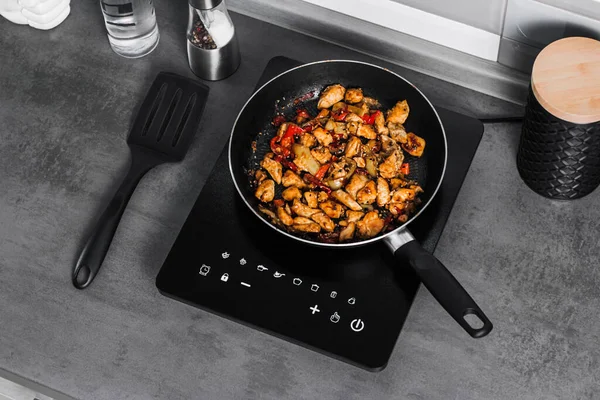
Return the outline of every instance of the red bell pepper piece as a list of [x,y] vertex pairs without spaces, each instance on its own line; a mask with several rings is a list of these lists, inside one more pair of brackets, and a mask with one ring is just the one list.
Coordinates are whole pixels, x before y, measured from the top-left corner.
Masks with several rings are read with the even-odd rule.
[[303,118],[307,119],[311,119],[311,118],[306,109],[297,109],[296,112],[297,116]]
[[281,145],[283,148],[290,149],[294,141],[293,135],[292,137],[286,137],[286,135],[284,135],[284,136],[281,140]]
[[342,109],[337,113],[333,113],[331,114],[332,118],[336,121],[344,121],[348,113],[347,109]]
[[312,132],[313,128],[314,128],[312,124],[311,123],[307,123],[307,124],[302,126],[302,129],[306,132]]
[[410,171],[410,168],[409,163],[404,163],[401,165],[400,172],[404,175],[408,175]]
[[322,181],[329,168],[330,164],[323,164],[325,165],[321,166],[317,173],[315,175],[316,178]]
[[282,137],[275,136],[271,139],[270,144],[271,149],[274,153],[278,155],[282,155],[287,158],[291,155],[291,148],[296,137],[305,131],[297,125],[290,124]]
[[277,127],[279,126],[286,121],[285,117],[281,115],[278,115],[274,117],[272,121],[272,124]]
[[271,139],[270,143],[270,147],[273,152],[277,155],[281,156],[288,157],[292,154],[291,153],[290,149],[283,147],[281,143],[281,138],[277,136],[276,136]]
[[281,143],[282,147],[289,149],[291,149],[291,147],[294,142],[295,137],[298,136],[304,132],[304,130],[298,126],[290,124],[287,129],[285,133],[281,139]]
[[270,142],[270,147],[272,151],[276,154],[279,154],[281,151],[281,147],[279,143],[281,140],[281,138],[277,136],[276,136],[272,138]]
[[373,113],[363,115],[362,120],[363,118],[364,123],[371,125],[373,125],[377,116],[382,112],[378,110]]
[[280,199],[275,199],[274,201],[273,199],[273,204],[277,207],[283,207],[285,203],[284,200]]
[[289,136],[287,137],[296,136],[301,134],[305,131],[302,128],[296,125],[292,124],[290,124],[287,129],[285,135],[284,133],[284,137]]
[[270,142],[270,146],[272,150],[273,151],[275,152],[274,148],[277,147],[281,139],[277,136],[276,136],[272,138]]

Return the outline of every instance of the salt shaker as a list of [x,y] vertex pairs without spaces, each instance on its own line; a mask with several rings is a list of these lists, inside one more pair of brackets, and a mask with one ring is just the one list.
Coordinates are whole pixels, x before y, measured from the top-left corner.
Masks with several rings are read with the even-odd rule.
[[235,29],[223,0],[189,0],[189,16],[187,40],[187,48],[190,70],[201,79],[214,81],[228,77],[236,71],[240,64],[241,59]]
[[537,57],[533,67],[530,90],[517,158],[518,171],[526,184],[536,192],[551,199],[570,200],[582,197],[590,193],[600,185],[600,41],[581,37],[571,37],[556,41],[547,46]]

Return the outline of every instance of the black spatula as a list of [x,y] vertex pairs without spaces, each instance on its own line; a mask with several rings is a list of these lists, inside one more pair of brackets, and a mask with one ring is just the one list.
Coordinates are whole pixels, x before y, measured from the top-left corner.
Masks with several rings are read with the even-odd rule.
[[145,173],[157,165],[168,162],[177,162],[183,159],[198,128],[209,91],[208,87],[198,82],[174,74],[162,72],[156,77],[139,110],[127,140],[132,156],[132,160],[129,171],[114,197],[100,218],[91,236],[84,247],[73,271],[72,282],[79,289],[87,288],[96,276],[104,259],[125,208],[138,183]]

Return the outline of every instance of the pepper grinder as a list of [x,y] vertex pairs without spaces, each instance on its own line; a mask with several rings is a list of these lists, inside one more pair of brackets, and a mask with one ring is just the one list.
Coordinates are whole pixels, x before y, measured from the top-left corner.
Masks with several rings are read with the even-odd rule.
[[235,34],[235,29],[223,0],[189,0],[189,16],[187,40],[187,50],[190,69],[199,78],[212,81],[223,79],[234,73],[240,65],[241,60],[237,38]]

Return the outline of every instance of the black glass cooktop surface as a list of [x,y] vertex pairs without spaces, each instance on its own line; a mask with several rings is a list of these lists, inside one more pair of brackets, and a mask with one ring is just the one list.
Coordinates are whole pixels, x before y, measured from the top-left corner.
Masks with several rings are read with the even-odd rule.
[[[229,172],[226,145],[155,280],[158,289],[165,295],[369,370],[379,370],[385,367],[397,340],[420,282],[408,267],[397,267],[389,251],[380,243],[358,248],[333,250],[308,246],[278,234],[258,219],[238,196]],[[433,252],[435,248],[483,134],[483,125],[478,120],[436,107],[444,125],[448,143],[448,160],[446,174],[439,192],[423,214],[410,225],[410,230],[426,250]],[[279,73],[300,64],[293,60],[277,56],[268,63],[257,87]]]

